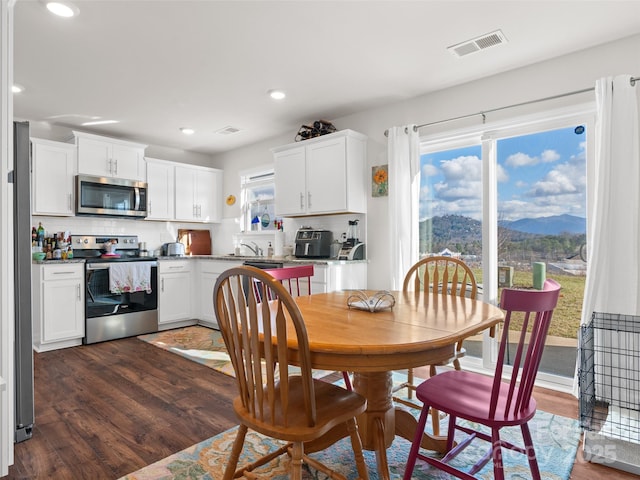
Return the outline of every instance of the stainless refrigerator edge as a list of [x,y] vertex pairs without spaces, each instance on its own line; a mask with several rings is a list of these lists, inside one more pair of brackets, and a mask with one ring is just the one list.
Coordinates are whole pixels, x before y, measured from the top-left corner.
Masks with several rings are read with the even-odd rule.
[[29,127],[29,122],[13,122],[14,163],[12,175],[10,179],[13,183],[14,215],[13,243],[14,259],[15,340],[15,443],[31,438],[34,421],[33,353],[32,340],[31,268],[31,214],[30,175],[31,165]]

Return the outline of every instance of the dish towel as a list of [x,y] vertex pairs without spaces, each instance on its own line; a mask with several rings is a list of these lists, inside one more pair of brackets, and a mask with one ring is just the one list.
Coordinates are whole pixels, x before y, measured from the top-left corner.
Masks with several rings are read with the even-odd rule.
[[144,262],[137,263],[136,262],[126,263],[113,264],[109,266],[109,285],[111,293],[118,294],[144,291],[151,294],[151,264]]

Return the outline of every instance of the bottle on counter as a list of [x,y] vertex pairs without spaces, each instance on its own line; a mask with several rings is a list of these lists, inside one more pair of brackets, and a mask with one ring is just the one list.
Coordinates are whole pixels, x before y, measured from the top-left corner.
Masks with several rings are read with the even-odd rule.
[[273,256],[274,250],[272,246],[271,242],[268,243],[267,252],[267,258],[272,258]]
[[37,231],[37,240],[39,245],[44,246],[45,235],[45,231],[43,226],[41,222],[39,222],[39,225]]

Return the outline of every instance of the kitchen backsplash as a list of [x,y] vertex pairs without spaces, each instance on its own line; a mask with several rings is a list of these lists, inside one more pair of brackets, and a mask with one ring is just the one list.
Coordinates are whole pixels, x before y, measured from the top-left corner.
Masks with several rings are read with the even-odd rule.
[[[248,243],[255,242],[266,254],[268,243],[274,241],[274,231],[241,233],[239,229],[239,220],[232,218],[225,218],[221,223],[205,224],[153,221],[85,216],[67,217],[32,216],[32,224],[37,226],[40,221],[47,232],[69,232],[75,235],[137,235],[140,241],[146,242],[149,250],[159,249],[164,243],[177,241],[178,229],[188,228],[210,229],[212,238],[212,254],[226,254],[234,252],[236,242]],[[361,214],[345,215],[337,215],[284,219],[284,246],[294,244],[296,231],[303,226],[332,231],[335,239],[340,240],[342,233],[346,233],[349,220],[359,219],[360,240],[366,243],[366,215]]]
[[[347,232],[348,224],[349,220],[359,220],[358,224],[360,240],[366,244],[366,215],[362,214],[343,214],[337,215],[296,218],[284,218],[284,246],[290,246],[294,245],[296,232],[300,227],[311,227],[318,230],[328,230],[332,231],[334,240],[341,240],[341,235]],[[274,232],[260,232],[238,233],[235,229],[230,237],[231,243],[228,244],[228,249],[220,253],[230,253],[234,251],[235,242],[249,243],[254,241],[266,253],[268,244],[271,241],[273,245]],[[242,254],[251,254],[246,251]]]
[[68,231],[74,235],[137,235],[140,241],[146,242],[148,250],[155,250],[160,248],[164,243],[177,241],[178,229],[187,228],[215,229],[217,225],[174,222],[151,221],[126,219],[83,216],[67,217],[33,216],[32,222],[36,227],[40,221],[47,232],[63,232]]

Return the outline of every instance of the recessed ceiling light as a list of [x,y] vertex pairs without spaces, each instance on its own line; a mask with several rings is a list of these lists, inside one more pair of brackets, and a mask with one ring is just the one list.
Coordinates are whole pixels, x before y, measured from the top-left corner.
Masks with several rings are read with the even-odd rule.
[[98,125],[115,124],[120,122],[116,120],[93,120],[95,121],[90,121],[82,123],[81,125],[84,126],[92,126]]
[[278,100],[284,99],[286,96],[286,95],[283,91],[279,90],[269,90],[269,94],[273,99]]
[[182,127],[184,128],[180,128],[180,130],[183,134],[187,135],[191,135],[195,133],[195,129],[194,131],[192,128]]
[[24,87],[18,84],[13,84],[12,87],[12,93],[22,93],[25,89]]
[[71,2],[61,0],[53,1],[45,0],[44,2],[47,9],[52,13],[58,16],[65,17],[67,18],[77,16],[79,13],[79,8]]

